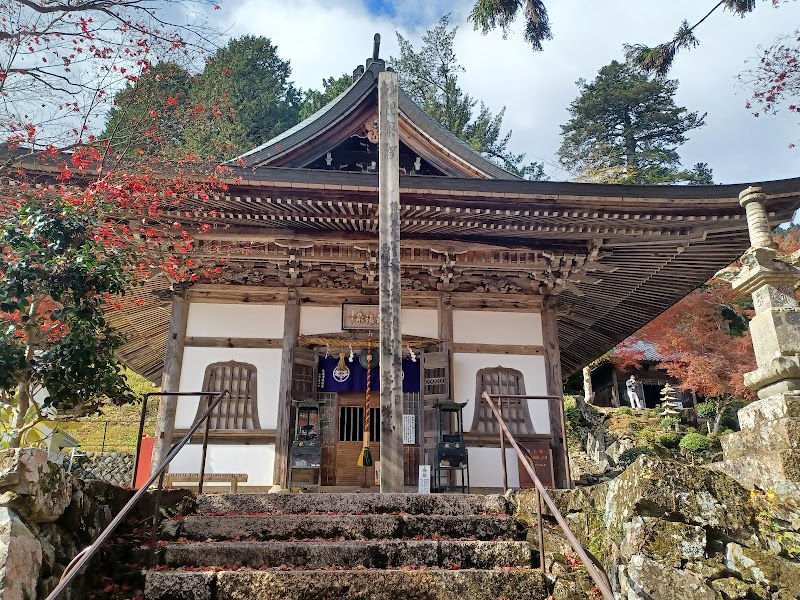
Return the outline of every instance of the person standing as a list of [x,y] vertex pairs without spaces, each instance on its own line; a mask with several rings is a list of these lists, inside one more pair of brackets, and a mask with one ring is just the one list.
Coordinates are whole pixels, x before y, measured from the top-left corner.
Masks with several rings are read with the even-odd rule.
[[639,395],[637,390],[638,382],[633,374],[626,382],[628,398],[633,409],[644,409],[645,407],[643,399]]

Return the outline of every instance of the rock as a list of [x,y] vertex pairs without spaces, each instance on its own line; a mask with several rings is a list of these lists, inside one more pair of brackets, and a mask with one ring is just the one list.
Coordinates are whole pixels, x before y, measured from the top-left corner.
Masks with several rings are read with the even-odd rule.
[[800,597],[800,564],[756,550],[743,547],[734,543],[729,543],[726,548],[725,561],[726,567],[732,572],[741,576],[745,581],[762,584],[771,588],[778,588],[790,597]]
[[636,447],[636,441],[628,438],[622,438],[607,445],[605,449],[605,460],[612,466],[618,466],[620,457],[625,451]]
[[72,478],[58,466],[48,461],[46,450],[27,449],[12,449],[0,451],[0,505],[11,508],[28,520],[34,523],[52,522],[59,518],[69,504],[72,496],[73,482]]
[[627,591],[627,600],[719,600],[718,594],[706,585],[703,579],[691,572],[677,569],[663,565],[640,554],[632,557],[623,576],[626,580],[624,587]]
[[701,559],[705,556],[706,546],[706,537],[705,530],[701,527],[672,522],[650,517],[641,517],[637,516],[623,526],[624,535],[621,546],[622,557],[626,560],[637,554],[641,554],[679,568],[684,560],[694,560]]
[[608,484],[605,508],[605,524],[613,538],[621,541],[624,524],[636,515],[660,518],[705,527],[716,536],[730,540],[744,541],[750,539],[755,525],[755,511],[749,503],[749,492],[727,475],[703,468],[641,455],[625,472]]
[[748,599],[771,600],[772,594],[762,586],[744,582],[738,579],[731,577],[718,579],[711,582],[711,587],[721,595],[724,600],[744,600]]
[[554,584],[552,596],[552,600],[584,600],[588,598],[592,598],[592,592],[596,586],[588,573],[582,572],[565,575],[560,575]]
[[0,597],[4,600],[31,600],[36,598],[36,588],[42,561],[42,546],[33,534],[13,511],[4,507],[0,507]]

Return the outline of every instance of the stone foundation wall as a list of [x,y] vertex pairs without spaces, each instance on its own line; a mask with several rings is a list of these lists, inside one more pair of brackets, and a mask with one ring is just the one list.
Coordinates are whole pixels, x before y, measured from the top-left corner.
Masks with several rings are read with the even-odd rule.
[[97,480],[123,487],[130,487],[134,460],[134,453],[105,452],[105,453],[88,453],[84,455],[75,456],[71,472],[73,476],[86,480]]
[[[641,457],[616,479],[595,486],[552,492],[555,502],[582,544],[600,560],[611,580],[617,598],[621,600],[720,600],[741,599],[784,600],[800,598],[800,496],[746,489],[729,476],[706,468],[646,457]],[[554,580],[553,600],[593,599],[593,585],[557,526],[545,529],[546,558]],[[535,528],[535,494],[523,490],[512,495],[517,519]]]
[[[47,451],[34,449],[12,449],[0,451],[0,599],[5,600],[42,600],[52,591],[68,564],[79,551],[92,544],[133,495],[133,491],[96,480],[80,480],[47,460]],[[92,560],[84,574],[80,575],[61,598],[65,600],[107,599],[135,597],[134,590],[143,588],[142,570],[145,560],[149,529],[146,522],[152,517],[153,505],[152,498],[146,494],[127,521],[117,529],[111,539]],[[164,493],[162,505],[169,512],[183,503],[189,508],[194,501],[190,492],[177,491]]]

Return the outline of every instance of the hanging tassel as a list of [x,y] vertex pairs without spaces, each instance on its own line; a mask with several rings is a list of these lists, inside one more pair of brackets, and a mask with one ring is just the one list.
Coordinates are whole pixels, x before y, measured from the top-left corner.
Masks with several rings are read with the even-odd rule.
[[368,341],[367,352],[366,390],[365,401],[365,412],[363,440],[362,450],[357,461],[357,466],[362,467],[368,467],[373,465],[373,462],[369,446],[370,436],[370,401],[371,379],[371,368],[372,358],[370,344]]

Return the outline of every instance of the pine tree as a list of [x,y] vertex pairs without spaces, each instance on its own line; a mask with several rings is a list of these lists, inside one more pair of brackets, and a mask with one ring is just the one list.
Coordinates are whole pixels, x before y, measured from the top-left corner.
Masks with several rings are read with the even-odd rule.
[[601,69],[593,82],[578,80],[580,95],[568,108],[571,118],[562,128],[563,141],[559,151],[560,163],[580,180],[593,182],[641,184],[696,183],[713,183],[711,170],[706,163],[700,163],[690,170],[681,169],[677,148],[687,140],[686,133],[704,125],[704,116],[676,105],[674,99],[678,83],[674,80],[661,80],[652,78],[627,64],[614,61]]

